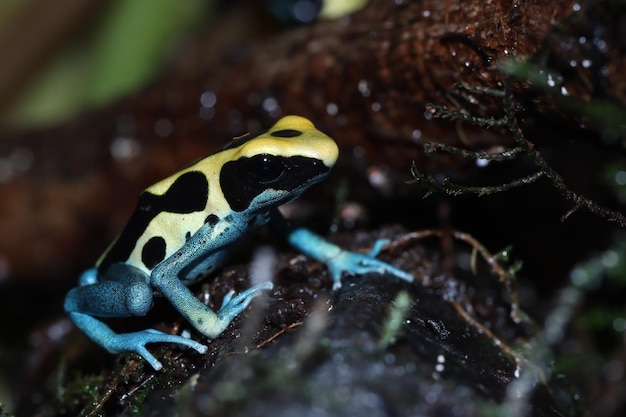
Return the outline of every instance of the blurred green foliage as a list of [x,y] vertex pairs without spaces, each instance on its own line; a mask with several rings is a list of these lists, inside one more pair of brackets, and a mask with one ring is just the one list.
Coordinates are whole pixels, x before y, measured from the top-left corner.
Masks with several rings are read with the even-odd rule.
[[[160,73],[169,56],[185,35],[210,18],[210,11],[214,1],[188,0],[180,3],[167,0],[141,0],[127,1],[117,0],[111,2],[95,20],[93,26],[86,31],[78,31],[72,40],[64,45],[29,84],[4,118],[7,123],[21,125],[45,125],[70,116],[86,108],[102,105],[131,93],[144,86]],[[14,9],[4,7],[0,12],[9,15]]]

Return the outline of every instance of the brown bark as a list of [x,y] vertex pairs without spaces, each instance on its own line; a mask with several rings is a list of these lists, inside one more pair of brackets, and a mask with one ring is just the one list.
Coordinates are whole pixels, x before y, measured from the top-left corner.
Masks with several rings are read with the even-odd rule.
[[[438,168],[431,160],[421,158],[421,144],[430,139],[455,143],[458,132],[448,123],[424,118],[424,103],[429,102],[452,105],[463,99],[452,91],[456,81],[496,88],[504,77],[494,64],[501,59],[511,57],[523,59],[537,50],[553,27],[573,13],[572,1],[538,2],[484,1],[426,1],[397,3],[379,0],[347,19],[323,22],[248,44],[236,59],[225,60],[199,47],[158,83],[116,105],[80,117],[60,127],[30,134],[3,135],[2,156],[24,149],[33,155],[33,164],[25,174],[18,175],[1,186],[2,200],[14,202],[0,205],[0,251],[11,276],[64,276],[86,247],[102,248],[121,226],[141,189],[218,146],[233,135],[262,128],[281,114],[293,113],[307,116],[339,142],[345,161],[355,146],[363,150],[366,159],[354,162],[361,167],[373,162],[387,166],[407,180],[410,162],[416,158],[426,172]],[[130,138],[143,151],[137,158],[115,159],[110,156],[111,143],[117,138]],[[500,140],[500,133],[467,128],[464,132],[475,146]],[[482,96],[472,110],[479,114],[498,115],[502,106],[500,101]],[[202,108],[200,97],[209,90],[216,95],[215,106]],[[38,255],[24,259],[25,249],[32,248],[35,241]],[[159,122],[168,128],[159,131]]]

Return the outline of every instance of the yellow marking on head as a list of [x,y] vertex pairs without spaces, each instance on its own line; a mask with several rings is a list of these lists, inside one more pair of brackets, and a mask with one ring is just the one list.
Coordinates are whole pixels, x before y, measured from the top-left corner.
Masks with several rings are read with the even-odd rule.
[[[330,168],[334,165],[338,157],[338,148],[334,140],[316,128],[311,121],[303,117],[291,115],[292,116],[286,116],[277,121],[267,132],[245,143],[238,148],[240,151],[237,156],[249,157],[260,154],[270,154],[288,157],[293,156],[301,156],[318,159],[322,160],[325,165]],[[293,130],[302,132],[301,136],[291,137],[275,137],[270,134],[282,130]]]
[[[287,157],[294,156],[302,156],[321,160],[329,168],[334,165],[338,157],[338,148],[334,140],[316,128],[311,121],[303,117],[291,115],[281,118],[266,132],[248,141],[243,140],[241,146],[225,149],[200,160],[171,176],[145,189],[156,195],[163,195],[179,176],[190,171],[200,171],[205,174],[209,182],[209,205],[216,215],[227,214],[229,207],[224,199],[219,186],[219,174],[222,167],[225,163],[244,157],[250,157],[261,154],[268,154]],[[275,137],[270,134],[282,130],[296,130],[302,132],[301,136],[293,137]]]
[[[153,219],[136,241],[128,261],[148,273],[141,260],[142,250],[147,241],[154,236],[162,236],[166,243],[165,259],[185,244],[184,234],[188,231],[193,234],[203,225],[207,215],[214,214],[221,219],[233,212],[223,193],[220,184],[220,173],[223,166],[228,162],[261,154],[268,154],[285,157],[298,156],[319,159],[329,168],[335,164],[338,156],[338,147],[332,139],[317,129],[309,119],[297,116],[287,116],[282,118],[266,132],[247,140],[243,139],[240,145],[235,144],[208,156],[147,188],[146,191],[155,195],[164,195],[181,175],[191,171],[197,171],[205,174],[208,184],[208,199],[204,210],[182,215],[176,213],[162,212]],[[301,132],[300,135],[290,137],[272,136],[273,132],[286,131],[291,130]],[[106,255],[115,243],[115,240],[96,263],[100,265]]]

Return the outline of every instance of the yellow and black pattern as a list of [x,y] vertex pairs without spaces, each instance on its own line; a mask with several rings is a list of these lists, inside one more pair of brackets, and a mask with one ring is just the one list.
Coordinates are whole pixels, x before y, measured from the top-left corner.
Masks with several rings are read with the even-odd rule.
[[[137,207],[123,231],[97,264],[98,272],[105,273],[108,267],[117,262],[128,263],[144,271],[148,272],[183,246],[187,240],[206,224],[214,227],[231,213],[253,212],[277,206],[298,196],[302,190],[325,177],[336,160],[339,151],[333,140],[315,128],[311,122],[299,116],[288,116],[278,121],[269,131],[234,140],[221,149],[148,188],[140,195]],[[222,227],[237,227],[243,229],[248,225],[231,224]]]

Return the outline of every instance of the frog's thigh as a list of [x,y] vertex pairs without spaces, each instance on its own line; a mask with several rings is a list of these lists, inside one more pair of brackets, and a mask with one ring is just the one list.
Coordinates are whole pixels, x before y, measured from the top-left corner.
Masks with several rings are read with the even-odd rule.
[[152,290],[145,275],[140,271],[123,264],[112,265],[107,274],[107,278],[94,284],[76,287],[69,291],[65,300],[65,311],[70,312],[76,312],[101,317],[145,316],[152,306]]

